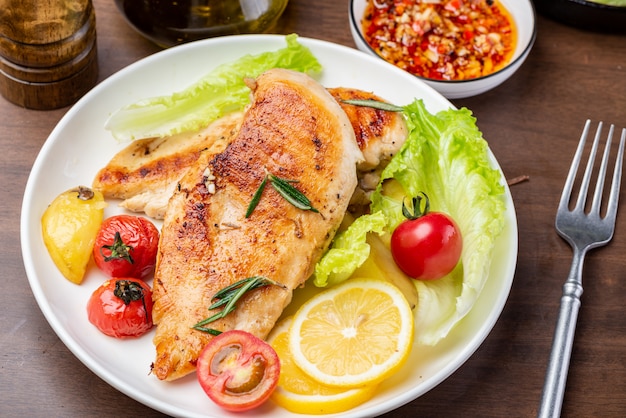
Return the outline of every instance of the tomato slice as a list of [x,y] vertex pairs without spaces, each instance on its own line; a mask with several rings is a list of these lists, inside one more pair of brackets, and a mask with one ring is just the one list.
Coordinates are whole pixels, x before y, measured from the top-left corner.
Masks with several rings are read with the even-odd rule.
[[278,383],[280,371],[280,361],[274,349],[264,341],[250,333],[240,330],[231,330],[214,337],[207,345],[200,354],[197,363],[197,375],[200,385],[209,397],[219,406],[229,411],[244,411],[252,409],[262,404],[268,399]]

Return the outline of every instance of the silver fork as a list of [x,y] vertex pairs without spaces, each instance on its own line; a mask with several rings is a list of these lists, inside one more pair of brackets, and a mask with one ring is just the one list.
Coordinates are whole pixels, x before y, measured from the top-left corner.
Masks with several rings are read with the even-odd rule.
[[605,245],[611,240],[614,232],[620,187],[626,130],[623,129],[613,173],[612,183],[606,212],[603,218],[600,210],[614,126],[610,127],[597,179],[592,203],[588,213],[585,209],[590,180],[594,169],[594,163],[602,128],[602,122],[599,123],[591,149],[574,209],[569,209],[573,186],[584,149],[591,122],[587,120],[566,181],[557,212],[555,225],[558,233],[570,244],[573,250],[573,259],[568,278],[564,285],[556,327],[538,415],[539,418],[559,417],[561,410],[579,308],[581,303],[580,298],[583,291],[582,284],[582,269],[585,256],[588,250]]

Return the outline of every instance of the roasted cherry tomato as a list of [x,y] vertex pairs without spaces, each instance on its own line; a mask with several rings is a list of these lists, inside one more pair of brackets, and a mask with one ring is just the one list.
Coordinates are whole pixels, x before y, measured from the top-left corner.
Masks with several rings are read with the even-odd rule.
[[141,336],[153,327],[152,314],[152,293],[149,285],[141,280],[133,278],[108,279],[98,288],[94,291],[88,302],[87,309],[89,321],[105,334],[117,338]]
[[159,232],[155,225],[147,219],[142,217],[129,215],[118,215],[107,218],[103,221],[96,238],[93,250],[93,257],[96,264],[104,273],[111,277],[130,277],[142,279],[151,274],[155,268],[157,249],[158,251]]
[[[455,267],[460,259],[462,248],[462,238],[459,228],[452,218],[442,212],[430,212],[428,198],[424,193],[413,199],[414,213],[410,213],[407,207],[403,203],[403,213],[406,218],[392,233],[391,242],[391,253],[398,267],[409,276],[415,279],[429,280],[438,279],[450,273]],[[424,211],[420,209],[422,197],[425,201]]]
[[197,362],[197,377],[202,388],[215,403],[226,410],[235,411],[247,411],[260,405],[268,399],[278,383],[280,371],[280,361],[275,351],[269,344],[248,332],[237,330],[232,330],[223,333],[213,338],[202,351]]

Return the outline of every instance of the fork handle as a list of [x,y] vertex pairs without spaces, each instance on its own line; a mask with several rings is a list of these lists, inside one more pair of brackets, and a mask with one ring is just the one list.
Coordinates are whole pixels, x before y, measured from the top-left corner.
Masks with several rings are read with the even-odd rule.
[[556,418],[560,417],[574,337],[578,315],[581,304],[580,297],[583,293],[582,282],[582,266],[585,252],[575,251],[568,279],[563,286],[563,292],[560,302],[560,306],[550,357],[543,390],[538,418]]

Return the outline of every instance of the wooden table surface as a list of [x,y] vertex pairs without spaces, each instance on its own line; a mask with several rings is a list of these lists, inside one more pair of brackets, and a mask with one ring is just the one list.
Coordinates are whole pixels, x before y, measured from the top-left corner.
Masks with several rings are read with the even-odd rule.
[[[465,106],[474,112],[478,124],[507,177],[529,175],[529,181],[511,187],[519,225],[519,257],[514,282],[505,309],[486,341],[458,371],[427,394],[385,416],[392,417],[531,417],[537,411],[563,283],[570,267],[571,250],[553,229],[555,211],[566,173],[586,118],[626,127],[626,36],[595,33],[572,28],[539,16],[537,41],[527,61],[513,77],[491,92],[472,98],[451,101],[458,107]],[[1,239],[0,322],[0,417],[163,416],[112,388],[78,361],[56,336],[39,309],[29,287],[20,252],[19,221],[23,193],[30,169],[44,141],[68,108],[51,111],[28,111],[0,99],[0,150],[2,169],[2,198],[0,204]],[[626,209],[619,213],[615,236],[609,246],[589,253],[584,272],[584,290],[563,409],[564,417],[626,417]],[[160,50],[130,29],[110,0],[93,0],[96,7],[100,81],[133,62]],[[322,39],[354,47],[347,22],[347,1],[327,0],[291,0],[275,31]],[[626,205],[626,190],[621,198]]]

